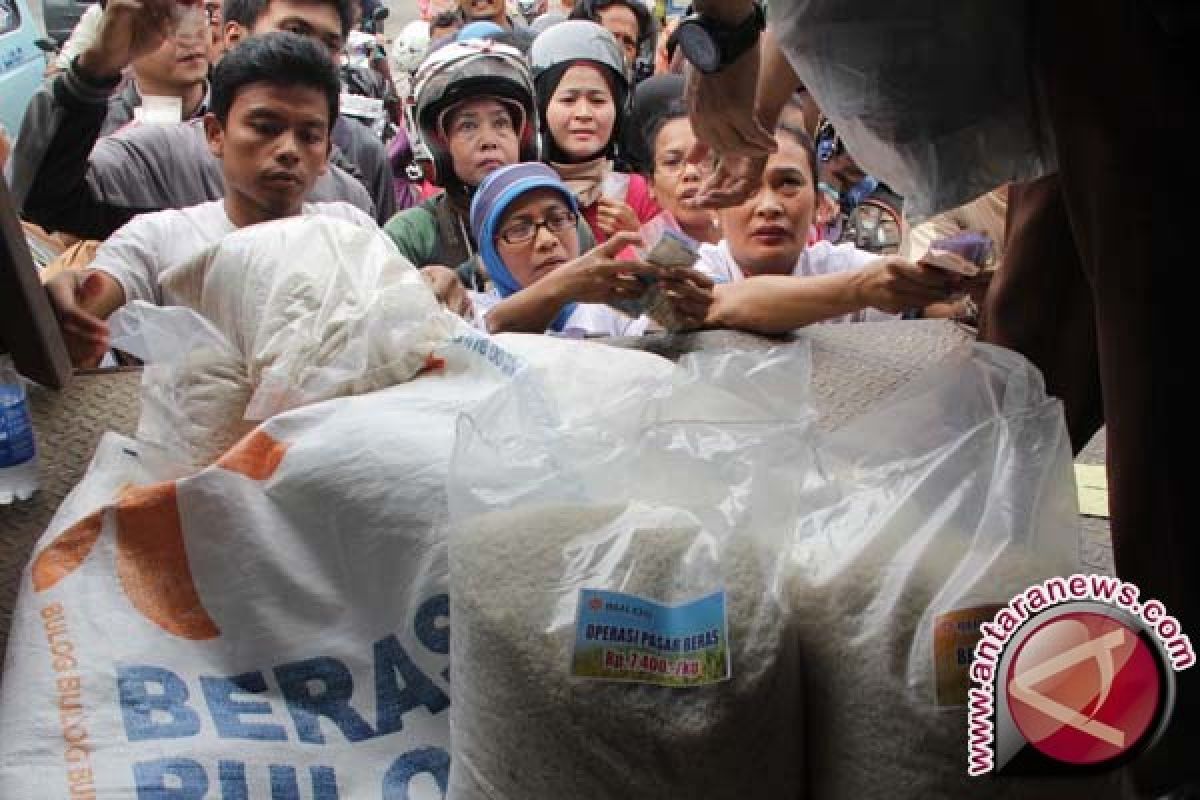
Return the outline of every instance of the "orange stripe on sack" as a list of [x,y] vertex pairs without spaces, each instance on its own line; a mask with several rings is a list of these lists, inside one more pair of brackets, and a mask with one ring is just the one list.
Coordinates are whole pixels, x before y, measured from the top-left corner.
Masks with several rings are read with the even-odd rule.
[[32,580],[35,591],[39,592],[52,588],[65,577],[78,569],[90,553],[102,532],[104,509],[100,509],[78,521],[61,534],[35,558],[31,570]]
[[220,631],[200,600],[189,565],[184,541],[175,481],[127,490],[116,507],[117,535],[117,573],[126,594],[132,603],[143,615],[169,633],[192,640],[205,640],[217,637]]
[[288,445],[275,439],[262,429],[256,429],[238,442],[217,461],[216,465],[227,470],[244,475],[254,480],[266,480],[275,472],[286,453]]
[[417,373],[418,376],[430,372],[439,371],[445,368],[446,362],[444,358],[434,355],[432,352],[427,355],[424,363]]

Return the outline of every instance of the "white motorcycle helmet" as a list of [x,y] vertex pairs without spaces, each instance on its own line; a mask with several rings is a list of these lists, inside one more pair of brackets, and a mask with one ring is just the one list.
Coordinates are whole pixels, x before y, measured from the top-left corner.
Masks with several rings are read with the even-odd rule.
[[415,20],[408,23],[401,31],[394,41],[392,47],[392,55],[394,63],[398,70],[410,74],[418,68],[424,55],[430,44],[430,32],[429,23],[424,20]]
[[536,161],[539,157],[537,140],[538,116],[532,79],[523,56],[517,49],[488,40],[467,40],[448,44],[432,52],[419,67],[413,81],[413,89],[406,107],[406,126],[415,152],[422,147],[427,148],[434,166],[434,174],[427,177],[436,185],[451,188],[456,184],[450,155],[444,144],[444,135],[440,125],[445,111],[463,100],[478,97],[495,97],[519,112],[516,128],[518,133],[520,161]]

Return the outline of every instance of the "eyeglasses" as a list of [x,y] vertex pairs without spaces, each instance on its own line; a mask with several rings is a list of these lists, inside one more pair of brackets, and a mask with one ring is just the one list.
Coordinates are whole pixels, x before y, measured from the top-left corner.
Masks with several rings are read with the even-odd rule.
[[578,218],[573,211],[553,211],[542,220],[537,222],[522,220],[513,223],[500,232],[497,238],[510,245],[518,245],[527,243],[533,240],[536,236],[538,229],[544,227],[554,235],[576,226]]
[[[655,172],[661,174],[665,177],[671,177],[681,174],[690,163],[683,157],[671,157],[665,160],[656,163]],[[717,164],[717,158],[711,154],[694,165],[702,175],[707,175],[715,171]]]

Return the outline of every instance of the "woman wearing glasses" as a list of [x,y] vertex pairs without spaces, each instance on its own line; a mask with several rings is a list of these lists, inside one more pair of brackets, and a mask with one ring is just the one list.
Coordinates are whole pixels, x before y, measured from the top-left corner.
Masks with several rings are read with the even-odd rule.
[[712,301],[711,282],[697,273],[669,272],[641,261],[619,260],[616,255],[624,248],[641,244],[637,234],[621,233],[581,257],[576,224],[579,212],[575,196],[551,168],[541,164],[524,163],[498,169],[483,180],[471,205],[471,223],[481,259],[493,283],[492,292],[473,296],[478,324],[490,332],[552,332],[575,336],[598,335],[620,336],[644,334],[650,321],[645,316],[634,320],[605,304],[639,298],[651,280],[661,280],[677,314],[699,327]]
[[682,100],[671,101],[664,111],[653,119],[646,132],[646,141],[649,159],[649,180],[653,196],[662,211],[660,217],[667,227],[685,234],[698,243],[717,244],[722,238],[718,215],[710,210],[690,207],[685,203],[696,196],[703,181],[713,172],[714,166],[711,157],[698,163],[689,163],[686,158],[697,141]]

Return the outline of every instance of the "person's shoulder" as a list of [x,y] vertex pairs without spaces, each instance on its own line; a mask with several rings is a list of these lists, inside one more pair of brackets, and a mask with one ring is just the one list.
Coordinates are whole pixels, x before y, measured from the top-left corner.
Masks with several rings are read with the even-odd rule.
[[134,217],[114,234],[113,239],[125,231],[146,232],[153,231],[169,236],[181,226],[199,224],[203,226],[215,220],[219,220],[224,214],[223,201],[217,200],[180,208],[166,209],[139,214]]
[[626,196],[627,202],[638,213],[640,221],[647,222],[650,218],[662,212],[654,198],[650,185],[645,176],[635,172],[629,174],[629,184]]
[[111,270],[124,268],[132,258],[145,263],[159,263],[182,244],[195,241],[197,235],[210,240],[221,227],[220,222],[224,213],[219,200],[179,209],[166,209],[137,215],[109,236],[98,248],[94,265]]
[[356,152],[382,153],[386,159],[386,146],[380,138],[372,132],[372,130],[362,123],[343,114],[340,113],[336,124],[343,126],[349,137]]
[[349,202],[341,201],[312,202],[305,205],[305,213],[334,217],[351,222],[361,227],[372,229],[378,229],[377,222],[359,208]]
[[409,259],[414,265],[420,267],[430,263],[436,249],[438,230],[438,223],[431,205],[422,204],[397,213],[384,225],[383,229],[403,255]]
[[199,145],[208,153],[207,142],[202,125],[202,120],[189,120],[173,124],[143,124],[131,123],[114,132],[102,141],[123,142],[146,148],[172,153],[174,157],[186,157],[187,149],[181,152],[178,148],[196,149]]
[[644,196],[650,194],[650,188],[649,183],[643,174],[633,171],[625,173],[629,178],[629,186],[627,194],[631,197],[635,196]]
[[140,239],[162,242],[162,248],[170,248],[177,245],[182,241],[192,241],[195,236],[209,240],[218,238],[231,228],[222,200],[214,200],[176,209],[167,209],[138,215],[115,234],[114,239],[127,229],[139,235]]
[[384,225],[384,229],[392,233],[399,234],[429,228],[436,228],[435,212],[433,211],[435,198],[431,198],[426,201],[397,213]]
[[310,202],[319,202],[342,201],[347,202],[365,211],[374,211],[374,205],[368,192],[359,179],[355,177],[331,159],[327,172],[319,178],[309,194],[309,198],[315,198]]

